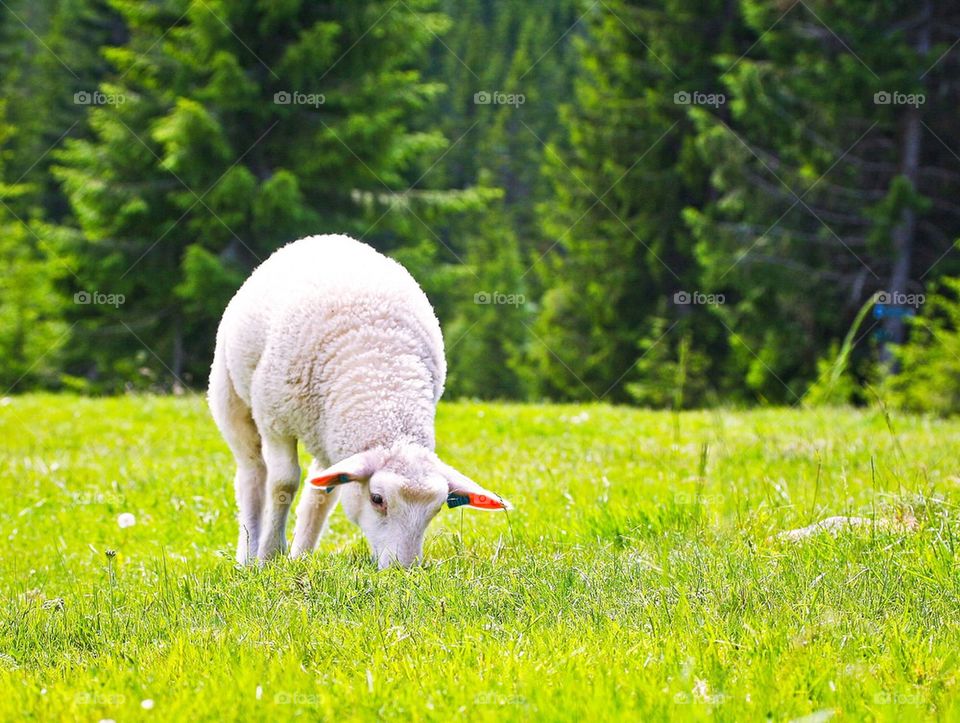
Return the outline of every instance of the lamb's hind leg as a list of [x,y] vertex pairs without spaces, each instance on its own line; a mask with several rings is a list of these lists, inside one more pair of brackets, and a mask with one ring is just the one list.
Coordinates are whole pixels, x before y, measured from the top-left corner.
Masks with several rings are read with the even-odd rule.
[[285,532],[288,513],[300,481],[300,469],[297,454],[297,439],[290,437],[278,437],[264,434],[262,449],[267,469],[267,479],[258,557],[262,562],[286,551],[286,539]]
[[237,561],[241,564],[251,563],[256,557],[262,532],[261,525],[264,503],[264,494],[267,472],[264,464],[258,453],[256,459],[250,459],[245,463],[238,462],[238,466],[234,481],[235,493],[238,509],[239,535],[237,549]]
[[236,558],[240,564],[245,564],[255,559],[258,551],[266,474],[266,466],[261,454],[261,439],[249,408],[236,393],[221,354],[218,349],[212,367],[209,388],[209,403],[213,417],[235,458],[237,466],[234,483],[238,511],[239,533]]

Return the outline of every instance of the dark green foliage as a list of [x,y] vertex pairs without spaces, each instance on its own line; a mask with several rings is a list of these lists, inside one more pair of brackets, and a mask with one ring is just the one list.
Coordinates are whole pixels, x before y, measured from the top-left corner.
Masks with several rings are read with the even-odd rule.
[[[54,292],[56,281],[69,272],[69,267],[52,253],[40,236],[43,232],[42,224],[20,215],[14,208],[23,213],[24,199],[32,189],[24,183],[7,183],[7,156],[0,155],[0,296],[0,393],[5,393],[16,387],[50,385],[57,381],[60,352],[66,341],[68,329],[62,318],[65,300]],[[0,99],[0,148],[10,141],[15,129],[6,122],[6,103]]]
[[[203,386],[216,323],[231,293],[254,265],[284,243],[320,230],[364,234],[426,151],[439,149],[444,143],[438,134],[408,132],[408,120],[436,95],[438,86],[422,81],[415,61],[424,53],[440,20],[412,2],[404,12],[387,13],[388,3],[366,2],[333,7],[304,2],[181,2],[145,3],[115,0],[131,36],[124,46],[107,49],[112,71],[99,90],[117,101],[90,108],[91,140],[71,140],[59,154],[58,173],[80,228],[74,252],[84,262],[77,274],[89,288],[126,297],[121,311],[91,307],[82,318],[90,333],[72,350],[77,372],[98,373],[130,348],[148,347],[146,367]],[[345,53],[381,15],[376,32],[356,53]],[[403,242],[389,240],[390,217],[371,240],[385,247]],[[375,199],[365,208],[360,200],[364,194]],[[135,337],[114,333],[115,324]]]
[[[462,262],[457,286],[448,297],[451,314],[441,313],[449,348],[450,376],[448,388],[450,395],[486,398],[524,398],[540,387],[527,360],[527,349],[535,343],[530,331],[543,290],[531,267],[545,247],[537,223],[534,206],[551,195],[539,169],[545,146],[557,131],[557,107],[569,97],[574,64],[571,38],[581,33],[580,12],[573,0],[559,0],[542,4],[519,1],[468,0],[441,3],[441,8],[454,19],[442,42],[434,46],[429,76],[447,85],[447,92],[439,99],[440,117],[431,119],[453,143],[429,176],[457,188],[475,186],[499,200],[444,224],[437,233],[456,250]],[[513,103],[497,103],[493,95],[515,96]],[[485,296],[490,303],[474,303]]]
[[901,373],[888,379],[886,388],[893,403],[910,410],[929,411],[944,415],[960,412],[960,278],[943,278],[927,299],[920,314],[914,318],[909,342],[900,349],[897,355],[901,365]]
[[[708,349],[717,365],[723,356],[723,332],[706,323],[713,309],[674,305],[674,293],[701,289],[690,233],[683,221],[681,210],[708,197],[707,167],[694,151],[689,107],[675,102],[676,93],[715,93],[718,85],[711,58],[731,46],[737,21],[727,3],[668,2],[664,3],[608,2],[606,12],[589,13],[590,36],[579,43],[581,59],[573,100],[563,106],[561,120],[565,135],[544,154],[545,174],[551,184],[552,196],[540,206],[547,249],[537,268],[545,290],[537,330],[540,343],[531,345],[531,357],[543,395],[565,397],[627,399],[626,385],[637,378],[634,368],[642,340],[656,334],[667,358],[674,358],[685,332],[695,337],[698,354]],[[703,394],[692,394],[689,403],[703,403]]]
[[[0,14],[0,97],[5,107],[0,146],[0,244],[6,271],[0,282],[0,380],[101,391],[204,385],[217,322],[229,297],[257,262],[288,241],[312,233],[349,232],[402,261],[423,285],[443,324],[448,349],[450,397],[595,400],[677,408],[726,403],[869,403],[888,379],[891,400],[949,412],[948,366],[934,349],[934,316],[909,325],[898,300],[960,274],[953,243],[960,233],[960,164],[956,130],[959,9],[933,0],[777,0],[549,0],[427,0],[312,3],[301,0],[65,0],[8,0]],[[878,290],[893,295],[891,314],[856,316]],[[926,312],[948,316],[944,299]]]
[[[817,359],[843,337],[864,301],[880,290],[916,294],[929,279],[950,270],[954,258],[942,259],[953,243],[949,231],[959,221],[953,201],[959,187],[956,166],[937,138],[949,136],[948,107],[955,107],[957,87],[949,78],[957,59],[942,56],[951,35],[941,24],[957,22],[956,8],[925,3],[852,1],[840,3],[740,3],[747,28],[757,37],[746,56],[737,51],[716,58],[723,88],[730,99],[726,116],[699,110],[693,112],[698,150],[711,166],[711,198],[687,208],[686,217],[697,242],[696,253],[707,289],[726,292],[730,302],[717,310],[730,333],[733,354],[723,373],[760,399],[793,403],[818,376]],[[895,317],[864,329],[877,334],[881,344],[903,341]],[[924,104],[877,103],[877,94],[926,94]],[[861,343],[853,355],[861,361],[872,347]],[[915,142],[920,149],[913,158],[909,149]]]

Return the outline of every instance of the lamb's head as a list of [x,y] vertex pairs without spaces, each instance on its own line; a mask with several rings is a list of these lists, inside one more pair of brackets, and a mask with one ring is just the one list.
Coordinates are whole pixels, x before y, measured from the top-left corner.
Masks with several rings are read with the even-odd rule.
[[481,509],[504,509],[509,506],[497,495],[485,489],[440,460],[433,452],[417,444],[405,443],[388,448],[374,448],[351,456],[325,470],[309,481],[320,494],[341,486],[341,501],[347,517],[361,528],[371,547],[374,558],[380,569],[393,565],[407,567],[420,560],[426,527],[447,502],[452,506],[467,505]]

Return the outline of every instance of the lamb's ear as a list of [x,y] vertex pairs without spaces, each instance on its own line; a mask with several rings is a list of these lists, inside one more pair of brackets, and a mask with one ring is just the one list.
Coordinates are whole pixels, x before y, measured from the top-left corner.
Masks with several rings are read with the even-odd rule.
[[440,463],[443,474],[448,481],[448,488],[449,494],[447,500],[448,506],[452,508],[466,505],[476,509],[490,510],[511,509],[511,505],[499,495],[482,487],[472,480],[448,465]]
[[315,477],[309,480],[309,484],[315,487],[322,488],[329,493],[337,486],[348,483],[368,480],[378,468],[379,456],[372,450],[356,454],[337,463],[328,468]]

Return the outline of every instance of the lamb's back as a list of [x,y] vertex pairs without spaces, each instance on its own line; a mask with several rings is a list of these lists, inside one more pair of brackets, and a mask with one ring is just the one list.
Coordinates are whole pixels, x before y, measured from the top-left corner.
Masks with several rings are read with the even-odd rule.
[[305,372],[327,353],[338,354],[337,344],[344,345],[343,353],[352,353],[350,338],[381,328],[378,343],[389,348],[391,335],[417,336],[434,366],[437,397],[442,389],[445,367],[442,338],[436,316],[420,287],[405,268],[366,245],[342,234],[306,237],[280,248],[253,272],[228,305],[218,333],[232,381],[240,397],[250,404],[254,375],[266,352],[274,365],[285,363],[285,374],[300,368]]

